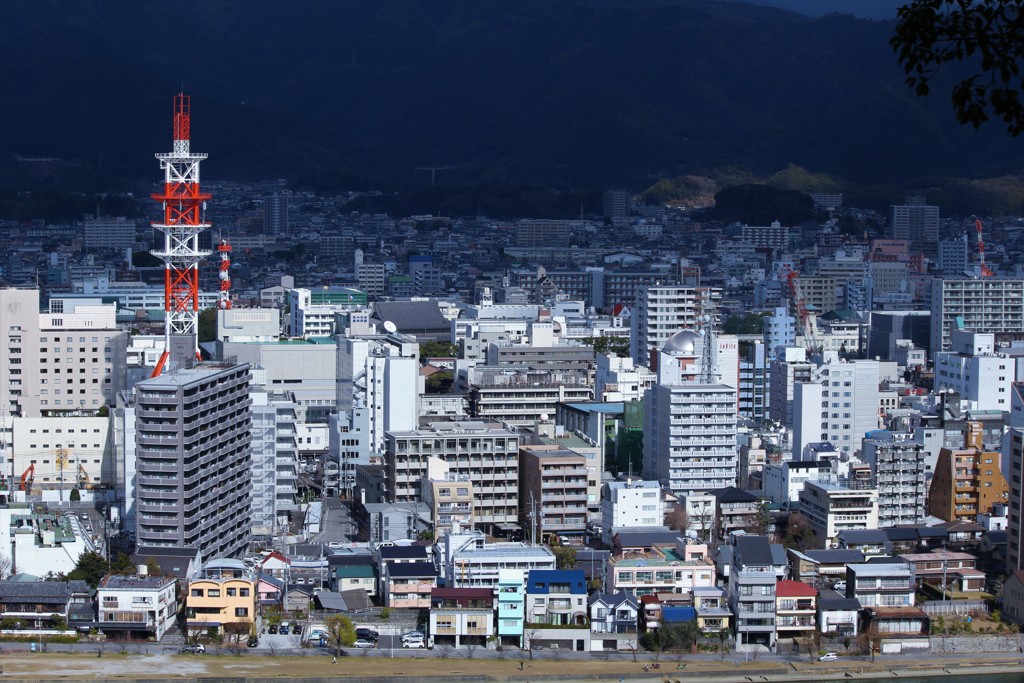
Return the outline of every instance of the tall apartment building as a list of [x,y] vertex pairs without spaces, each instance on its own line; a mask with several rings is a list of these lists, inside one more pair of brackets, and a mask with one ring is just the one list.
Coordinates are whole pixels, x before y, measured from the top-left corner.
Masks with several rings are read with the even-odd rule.
[[716,330],[720,324],[719,313],[722,293],[720,288],[668,286],[654,286],[642,289],[638,294],[631,321],[631,344],[633,359],[636,364],[650,366],[652,353],[662,348],[672,335],[684,329],[692,330],[699,329],[702,311],[711,316]]
[[676,385],[656,384],[646,395],[647,408],[644,418],[644,478],[659,481],[677,495],[689,496],[736,485],[738,461],[737,450],[737,394],[734,388],[719,384],[684,383]]
[[775,554],[766,536],[747,535],[735,538],[732,552],[728,588],[728,603],[736,622],[736,650],[744,650],[753,645],[762,646],[774,651],[776,639],[776,585],[779,578]]
[[629,219],[632,207],[632,198],[630,193],[625,190],[606,190],[603,195],[603,217],[608,220],[614,225],[620,224]]
[[289,213],[289,191],[281,192],[275,191],[264,198],[263,212],[264,226],[264,235],[284,236],[288,234],[290,226]]
[[949,347],[951,340],[950,331],[956,327],[982,333],[1024,332],[1024,279],[990,278],[951,278],[933,280],[931,295],[931,315],[930,350],[932,356]]
[[132,249],[136,242],[136,221],[123,217],[105,217],[84,221],[84,245],[86,250],[105,249],[114,249],[121,250]]
[[520,447],[519,464],[520,520],[524,528],[530,529],[530,537],[541,543],[550,533],[566,539],[569,543],[582,544],[587,521],[588,501],[588,471],[586,458],[581,454],[552,445],[524,445]]
[[195,368],[175,370],[139,383],[134,387],[136,426],[136,533],[139,546],[195,548],[205,557],[235,556],[245,550],[250,536],[251,492],[251,399],[249,395],[250,370],[248,364],[205,364]]
[[468,476],[474,490],[473,518],[477,524],[502,523],[517,523],[519,518],[519,435],[493,424],[467,421],[431,423],[426,429],[386,432],[385,464],[389,502],[409,502],[422,500],[429,457],[438,458],[449,464],[452,476]]
[[766,345],[759,340],[748,343],[745,354],[739,360],[739,417],[750,420],[759,425],[767,418],[768,407],[770,398],[769,385],[769,377],[770,365],[768,361]]
[[250,395],[252,400],[251,413],[251,449],[252,453],[251,474],[252,497],[251,506],[251,528],[253,536],[269,539],[276,530],[277,462],[277,451],[276,447],[277,435],[276,408],[270,403],[269,396],[265,391],[253,390]]
[[927,477],[928,471],[928,454],[923,444],[908,439],[896,440],[891,433],[882,432],[865,439],[863,443],[861,459],[870,465],[878,495],[878,528],[923,524],[926,513],[925,505],[928,491]]
[[1007,556],[1007,568],[1010,575],[1020,569],[1024,569],[1024,491],[1021,484],[1024,479],[1024,384],[1013,383],[1009,430],[1004,443],[1003,457],[1007,465],[1006,472],[1009,485],[1009,497],[1007,533],[1008,537]]
[[780,221],[774,221],[768,226],[754,226],[742,225],[741,230],[742,241],[752,244],[757,247],[782,250],[788,248],[790,237],[790,227],[781,225]]
[[892,238],[910,241],[914,249],[918,251],[925,251],[926,255],[934,256],[937,248],[939,233],[939,225],[940,215],[938,206],[926,205],[924,197],[908,197],[903,205],[891,205],[889,215],[889,225]]
[[977,522],[977,514],[990,512],[994,503],[1008,503],[1009,487],[1000,468],[1001,453],[983,450],[981,424],[973,421],[968,423],[966,439],[967,449],[941,448],[929,492],[929,513],[947,521],[960,521]]
[[568,243],[571,225],[570,221],[551,219],[526,219],[518,221],[515,225],[516,241],[517,246],[532,247],[541,247],[553,244],[564,244]]

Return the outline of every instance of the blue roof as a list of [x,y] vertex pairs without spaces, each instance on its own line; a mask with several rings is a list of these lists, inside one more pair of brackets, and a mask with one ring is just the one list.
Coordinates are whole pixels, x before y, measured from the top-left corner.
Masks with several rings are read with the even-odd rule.
[[694,607],[672,606],[666,606],[662,608],[662,614],[661,618],[664,623],[680,623],[696,620],[696,613]]
[[622,413],[624,410],[624,403],[620,402],[604,402],[596,403],[567,403],[566,405],[574,409],[587,412],[608,413]]
[[[526,592],[532,594],[548,594],[552,585],[563,585],[568,584],[570,594],[587,595],[586,577],[582,570],[542,570],[534,569],[529,572]],[[560,588],[557,592],[563,592]]]

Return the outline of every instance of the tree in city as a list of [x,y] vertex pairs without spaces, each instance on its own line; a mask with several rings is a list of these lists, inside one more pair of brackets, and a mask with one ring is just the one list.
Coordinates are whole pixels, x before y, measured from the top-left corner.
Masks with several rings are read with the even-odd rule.
[[251,621],[245,620],[227,623],[223,627],[225,636],[230,644],[239,645],[243,638],[248,638],[252,631],[253,625]]
[[449,342],[433,341],[425,341],[419,344],[419,355],[421,363],[425,364],[430,358],[454,358],[458,356],[458,350],[457,345]]
[[805,550],[809,548],[817,547],[816,534],[804,516],[798,512],[790,512],[786,519],[785,526],[785,532],[783,536],[783,545],[801,551]]
[[552,546],[552,551],[555,557],[557,569],[574,569],[576,562],[576,558],[577,552],[575,548],[568,546],[560,546]]
[[82,580],[89,584],[92,588],[96,588],[101,579],[108,573],[109,566],[107,560],[99,553],[95,551],[88,551],[81,554],[74,569],[66,575],[67,580]]
[[350,647],[356,642],[356,633],[352,622],[349,617],[342,615],[331,615],[324,620],[327,633],[327,640],[328,646],[332,648],[337,656],[342,655],[342,648],[346,647]]
[[600,355],[609,354],[621,357],[630,357],[630,341],[628,337],[619,337],[602,336],[582,339],[583,343],[590,345],[594,348],[595,355]]
[[5,580],[11,575],[13,567],[13,562],[10,556],[0,552],[0,580]]
[[200,343],[204,342],[215,341],[217,332],[217,308],[211,307],[203,310],[199,313],[197,325],[197,336]]
[[69,499],[70,502],[81,502],[81,496],[80,492],[78,488],[74,488],[70,490]]
[[684,533],[689,529],[689,516],[686,510],[685,504],[676,503],[665,515],[665,523],[670,529]]
[[752,514],[745,519],[743,529],[748,533],[756,535],[766,535],[771,525],[770,513],[766,505],[759,501],[758,509]]
[[110,572],[115,574],[132,575],[137,572],[137,567],[126,553],[122,552],[118,552],[112,561],[110,567]]
[[1024,131],[1024,105],[1021,101],[1022,78],[1021,64],[1024,59],[1024,8],[1019,0],[912,0],[898,10],[898,22],[890,43],[906,73],[906,83],[919,96],[929,96],[932,84],[945,65],[952,67],[957,76],[964,75],[952,88],[951,100],[958,122],[976,128],[993,117],[1002,120],[1011,135],[1017,136]]

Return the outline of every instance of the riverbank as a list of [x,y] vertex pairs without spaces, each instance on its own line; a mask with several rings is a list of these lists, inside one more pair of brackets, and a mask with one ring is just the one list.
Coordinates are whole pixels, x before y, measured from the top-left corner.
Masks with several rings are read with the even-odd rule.
[[931,676],[994,676],[1008,673],[1007,682],[1024,682],[1021,657],[1004,655],[967,657],[932,656],[926,659],[891,657],[870,662],[852,659],[829,663],[813,661],[791,663],[764,661],[743,662],[723,661],[634,661],[629,657],[607,660],[585,659],[477,659],[404,656],[392,659],[379,652],[343,656],[336,661],[322,655],[298,656],[168,655],[123,654],[5,653],[1,661],[4,682],[37,683],[41,681],[98,680],[190,683],[212,678],[243,683],[287,680],[308,683],[342,679],[360,683],[404,683],[411,679],[428,683],[452,683],[489,680],[498,683],[530,683],[534,681],[615,681],[643,683],[674,683],[679,680],[724,683],[761,683],[777,681],[799,681],[876,680],[881,677],[908,679]]

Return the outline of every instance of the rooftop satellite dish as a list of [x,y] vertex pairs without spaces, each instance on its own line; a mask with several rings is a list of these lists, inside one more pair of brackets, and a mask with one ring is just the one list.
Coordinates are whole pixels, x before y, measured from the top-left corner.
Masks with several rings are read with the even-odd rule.
[[393,334],[397,332],[397,328],[395,324],[391,321],[384,321],[383,326],[385,330],[389,333]]

